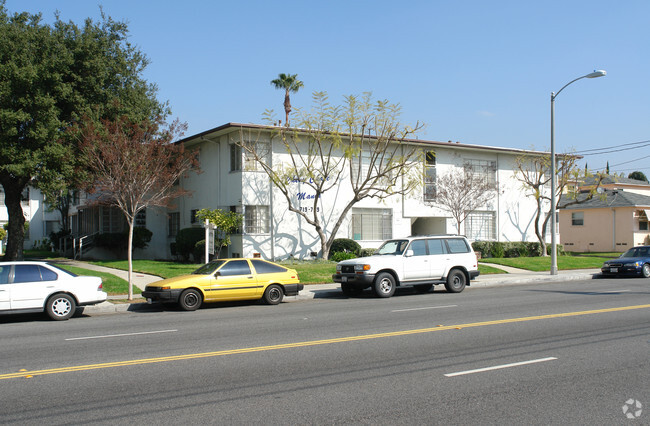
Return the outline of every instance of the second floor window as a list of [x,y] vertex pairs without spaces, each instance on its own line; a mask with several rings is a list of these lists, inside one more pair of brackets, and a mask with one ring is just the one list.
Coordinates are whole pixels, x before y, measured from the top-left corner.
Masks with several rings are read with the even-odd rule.
[[424,172],[424,193],[423,195],[424,201],[434,201],[436,197],[436,155],[434,151],[429,151],[425,153]]

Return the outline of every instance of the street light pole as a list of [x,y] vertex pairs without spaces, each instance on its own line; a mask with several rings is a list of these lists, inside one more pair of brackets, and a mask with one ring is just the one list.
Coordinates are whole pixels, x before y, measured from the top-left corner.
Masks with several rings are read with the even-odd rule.
[[555,99],[563,89],[578,80],[585,78],[594,78],[601,77],[606,75],[606,71],[602,70],[595,70],[595,71],[577,78],[564,85],[557,93],[551,92],[551,170],[550,169],[551,177],[551,262],[550,275],[558,275],[557,256],[557,247],[556,230],[557,226],[556,221],[556,160],[555,150],[554,129],[554,105]]

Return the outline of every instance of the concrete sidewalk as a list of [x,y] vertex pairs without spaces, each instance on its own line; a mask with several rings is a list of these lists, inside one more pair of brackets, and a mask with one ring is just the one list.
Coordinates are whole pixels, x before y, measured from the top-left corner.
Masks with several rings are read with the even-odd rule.
[[[600,269],[595,269],[560,271],[558,275],[552,275],[548,272],[533,272],[499,265],[498,268],[504,270],[508,274],[496,274],[482,275],[472,281],[467,290],[486,287],[497,287],[521,284],[541,283],[593,279],[600,275]],[[112,303],[110,300],[127,300],[127,295],[110,296],[108,301],[96,305],[84,307],[84,312],[91,314],[110,313],[134,311],[157,310],[162,309],[159,303],[150,305],[142,301],[135,303]],[[288,302],[321,298],[344,297],[340,289],[340,285],[335,283],[306,285],[298,296],[285,297],[283,301]],[[114,274],[126,280],[128,273],[124,271],[98,266],[83,262],[75,261],[61,262],[74,266]],[[133,273],[134,285],[143,290],[147,284],[160,280],[160,277],[139,273]],[[140,294],[134,289],[134,297],[139,298]]]

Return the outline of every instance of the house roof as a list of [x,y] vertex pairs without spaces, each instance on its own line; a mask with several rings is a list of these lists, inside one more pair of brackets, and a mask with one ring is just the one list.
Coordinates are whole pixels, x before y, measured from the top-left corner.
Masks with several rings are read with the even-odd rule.
[[[450,141],[446,142],[407,138],[403,140],[404,142],[426,146],[445,148],[451,148],[465,150],[474,150],[493,151],[518,155],[534,155],[539,156],[551,154],[549,152],[528,150],[511,148],[496,147],[481,145],[459,143]],[[235,130],[269,130],[274,128],[274,126],[265,125],[236,123],[230,122],[214,128],[189,136],[178,141],[175,143],[187,143],[196,142],[229,133]],[[294,130],[301,131],[301,129],[292,129]],[[580,155],[575,157],[582,158]]]
[[[640,180],[633,179],[608,175],[602,178],[601,185],[621,185],[630,186],[628,185],[637,186],[650,187],[650,183]],[[582,184],[582,186],[586,186],[595,185],[597,182],[597,176],[591,176],[586,178]]]
[[[607,190],[602,194],[595,194],[592,199],[575,204],[570,205],[566,207],[558,207],[561,209],[590,209],[605,208],[628,207],[636,207],[644,209],[650,208],[650,196],[629,192],[622,190]],[[574,199],[562,194],[559,201],[558,206],[574,201]],[[578,200],[584,200],[590,195],[587,193],[582,193],[578,195]]]

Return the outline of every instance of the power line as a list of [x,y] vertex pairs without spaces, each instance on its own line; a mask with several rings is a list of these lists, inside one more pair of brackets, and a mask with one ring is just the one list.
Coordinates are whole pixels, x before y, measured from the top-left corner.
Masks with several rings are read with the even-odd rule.
[[[643,141],[637,142],[618,145],[608,147],[585,150],[575,152],[575,154],[585,156],[595,155],[599,155],[618,152],[625,151],[642,148],[650,146],[650,140]],[[633,145],[639,145],[624,149],[619,148],[632,146]]]

